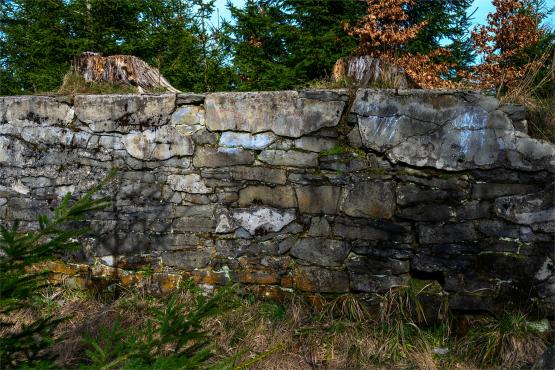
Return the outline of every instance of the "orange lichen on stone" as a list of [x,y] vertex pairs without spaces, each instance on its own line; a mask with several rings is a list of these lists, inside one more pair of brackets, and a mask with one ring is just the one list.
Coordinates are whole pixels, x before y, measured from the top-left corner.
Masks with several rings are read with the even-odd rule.
[[249,284],[278,284],[280,280],[276,272],[268,270],[261,270],[251,269],[247,268],[247,269],[236,272],[237,278],[239,282]]

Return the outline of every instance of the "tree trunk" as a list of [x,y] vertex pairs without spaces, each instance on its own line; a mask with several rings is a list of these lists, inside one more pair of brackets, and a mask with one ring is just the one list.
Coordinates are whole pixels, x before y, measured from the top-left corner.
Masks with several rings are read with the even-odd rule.
[[140,92],[161,88],[174,93],[180,92],[171,85],[160,73],[158,69],[151,67],[146,63],[137,57],[129,55],[116,55],[104,57],[97,53],[89,52],[85,52],[78,57],[75,62],[73,68],[74,72],[84,77],[86,82],[98,82],[103,81],[121,85],[129,85],[138,87]]

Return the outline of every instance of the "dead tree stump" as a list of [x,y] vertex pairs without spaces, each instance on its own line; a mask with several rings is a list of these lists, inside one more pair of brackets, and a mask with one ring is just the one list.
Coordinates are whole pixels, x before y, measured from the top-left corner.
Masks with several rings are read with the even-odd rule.
[[108,82],[113,84],[134,86],[138,88],[140,93],[158,88],[162,88],[174,93],[181,92],[175,88],[160,74],[159,70],[150,66],[142,60],[132,55],[121,55],[103,56],[97,53],[91,52],[85,52],[78,57],[74,62],[73,67],[73,71],[83,77],[86,82]]
[[372,87],[399,88],[401,89],[415,87],[415,85],[408,77],[402,68],[396,65],[385,62],[379,59],[368,56],[359,56],[357,57],[350,57],[340,58],[335,64],[333,68],[332,74],[334,81],[339,81],[344,79],[348,79],[350,83],[358,87]]

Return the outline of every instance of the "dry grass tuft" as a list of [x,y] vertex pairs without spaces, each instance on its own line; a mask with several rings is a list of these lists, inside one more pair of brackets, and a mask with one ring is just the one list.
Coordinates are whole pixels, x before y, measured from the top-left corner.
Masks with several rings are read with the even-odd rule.
[[[549,141],[555,143],[555,47],[550,47],[533,63],[528,64],[521,79],[500,97],[501,102],[520,104],[525,106],[528,111],[528,115],[529,135],[535,138]],[[551,89],[551,96],[546,98],[540,98],[537,96],[545,96],[546,92],[549,96],[549,89]],[[544,65],[548,64],[551,60],[550,66],[546,72]]]
[[[545,347],[545,335],[531,330],[524,317],[472,320],[469,324],[473,329],[459,338],[453,338],[448,324],[432,326],[427,324],[417,298],[423,288],[400,287],[382,295],[380,311],[373,312],[355,295],[347,294],[330,298],[314,295],[310,301],[302,296],[292,295],[284,302],[261,301],[249,295],[234,295],[232,309],[206,320],[204,326],[211,339],[215,362],[233,358],[232,369],[284,369],[301,370],[318,368],[341,369],[393,369],[410,368],[428,370],[448,368],[464,370],[502,365],[510,368],[534,362]],[[87,363],[86,345],[82,340],[87,336],[100,339],[117,320],[122,327],[134,332],[144,326],[152,314],[152,308],[162,308],[165,301],[141,291],[124,291],[110,298],[64,287],[49,288],[35,309],[20,313],[17,319],[23,322],[40,311],[70,317],[59,326],[56,334],[61,340],[51,350],[59,356],[57,365],[63,368],[76,368]],[[179,290],[178,301],[193,307],[199,292],[192,289]],[[434,353],[435,347],[449,348],[447,356]]]
[[58,94],[64,95],[87,94],[130,94],[143,92],[148,93],[164,93],[168,91],[162,87],[158,87],[147,90],[139,90],[136,86],[117,84],[104,81],[92,82],[86,82],[83,76],[72,72],[67,72],[64,77],[62,84],[56,92]]

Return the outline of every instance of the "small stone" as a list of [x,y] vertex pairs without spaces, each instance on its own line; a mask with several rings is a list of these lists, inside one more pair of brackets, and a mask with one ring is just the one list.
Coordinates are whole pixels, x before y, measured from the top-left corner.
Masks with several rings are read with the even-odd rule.
[[203,103],[206,95],[205,94],[183,93],[178,93],[176,97],[176,105],[178,106],[182,105],[187,104],[199,105]]
[[239,226],[232,217],[224,213],[219,215],[216,228],[215,231],[217,233],[228,233],[233,231],[237,229]]
[[214,218],[194,216],[187,216],[185,217],[181,217],[173,221],[172,227],[175,232],[215,232],[215,222]]
[[396,192],[397,198],[397,204],[401,206],[411,205],[419,203],[428,203],[432,201],[459,200],[466,197],[466,193],[464,189],[454,190],[449,190],[427,189],[412,183],[407,184],[400,184],[397,188]]
[[433,349],[432,347],[432,353],[437,354],[441,356],[444,356],[448,354],[449,353],[449,349],[447,348],[438,347],[434,347]]
[[350,146],[357,148],[361,148],[363,145],[362,140],[358,126],[359,125],[356,125],[347,136],[348,141]]
[[399,217],[415,221],[431,221],[429,222],[438,221],[445,221],[455,216],[455,212],[450,206],[442,204],[419,204],[412,207],[405,208],[398,210],[397,214]]
[[336,146],[337,141],[332,139],[327,139],[316,137],[309,137],[305,136],[294,141],[294,146],[299,149],[309,151],[316,152],[320,152],[329,150]]
[[509,221],[520,224],[529,225],[537,223],[551,222],[555,220],[555,214],[554,197],[552,189],[532,194],[502,197],[495,200],[494,210],[497,215]]
[[178,108],[175,111],[171,116],[170,121],[171,125],[200,126],[205,126],[205,112],[203,108],[198,106],[190,105],[186,105]]
[[232,216],[240,226],[247,230],[252,236],[260,233],[275,232],[280,231],[285,226],[295,220],[295,213],[291,211],[281,211],[273,208],[253,207],[252,208],[240,210],[234,210]]
[[345,238],[351,240],[376,240],[408,243],[412,242],[411,228],[409,223],[378,221],[355,221],[352,219],[337,219],[332,227],[333,233],[336,237]]
[[278,244],[278,252],[281,256],[282,255],[290,251],[290,250],[296,242],[297,241],[297,237],[296,236],[292,236],[285,239]]
[[410,261],[406,260],[388,259],[379,259],[373,256],[364,256],[351,253],[346,262],[347,270],[352,273],[361,274],[384,275],[399,275],[408,273],[410,268]]
[[225,131],[221,136],[219,141],[219,145],[225,147],[241,147],[245,149],[261,150],[267,147],[275,141],[276,136],[272,132],[268,133],[252,134],[239,132]]
[[[216,144],[218,141],[218,137],[216,133],[209,132],[209,131],[203,128],[199,128],[197,131],[196,129],[192,135],[193,142],[194,141],[197,145]],[[179,127],[176,128],[179,129]]]
[[308,233],[309,236],[313,236],[318,237],[324,236],[324,237],[329,235],[331,230],[329,223],[326,219],[325,217],[312,217],[311,220],[311,224]]
[[542,189],[536,185],[518,184],[507,184],[485,183],[479,183],[472,186],[472,198],[477,199],[491,199],[503,196],[524,194],[533,193]]

